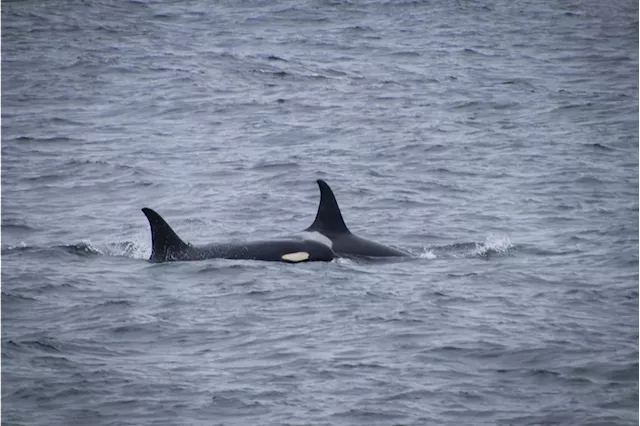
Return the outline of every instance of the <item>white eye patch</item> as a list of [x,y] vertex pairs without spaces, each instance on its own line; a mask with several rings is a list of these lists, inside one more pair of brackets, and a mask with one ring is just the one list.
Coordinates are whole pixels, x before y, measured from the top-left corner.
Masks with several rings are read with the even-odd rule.
[[288,261],[291,262],[299,262],[303,261],[308,260],[310,256],[308,252],[294,252],[296,253],[291,253],[285,254],[281,256],[282,260]]

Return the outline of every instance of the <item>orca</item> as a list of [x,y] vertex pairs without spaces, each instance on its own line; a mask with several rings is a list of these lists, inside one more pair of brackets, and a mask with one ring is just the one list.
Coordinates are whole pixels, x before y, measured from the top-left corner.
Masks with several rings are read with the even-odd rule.
[[149,208],[142,209],[150,224],[152,241],[152,251],[149,261],[155,263],[175,261],[186,261],[210,259],[214,258],[260,260],[267,261],[278,261],[290,263],[295,263],[311,261],[332,261],[336,256],[332,249],[326,245],[313,240],[295,239],[272,240],[241,243],[213,244],[202,246],[194,246],[183,241],[157,212]]
[[305,238],[314,239],[328,245],[337,255],[345,257],[390,257],[411,256],[410,253],[369,240],[357,236],[350,232],[345,223],[333,192],[326,182],[320,179],[316,181],[320,190],[320,201],[316,217],[311,226],[303,231]]

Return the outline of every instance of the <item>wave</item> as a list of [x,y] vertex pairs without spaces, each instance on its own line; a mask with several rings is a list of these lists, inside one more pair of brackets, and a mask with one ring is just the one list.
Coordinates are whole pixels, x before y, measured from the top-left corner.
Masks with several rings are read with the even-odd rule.
[[489,234],[486,239],[484,243],[477,244],[475,248],[472,252],[473,255],[481,257],[486,257],[493,254],[505,254],[512,250],[514,246],[509,237],[505,235]]
[[598,143],[593,143],[585,145],[596,150],[609,151],[615,151],[615,149],[608,146],[604,144]]
[[7,303],[7,306],[12,303],[23,302],[32,302],[37,300],[35,298],[12,292],[2,291],[1,296],[3,303]]
[[13,231],[11,230],[20,231],[34,231],[37,229],[32,227],[25,223],[18,220],[3,220],[1,225],[2,231]]
[[133,241],[124,241],[122,242],[106,244],[98,248],[101,254],[111,256],[118,256],[139,259],[148,259],[150,248],[142,244],[137,243]]
[[110,243],[99,245],[93,245],[90,243],[83,242],[75,244],[47,246],[42,246],[28,245],[24,243],[14,246],[6,246],[2,247],[1,254],[7,256],[28,253],[47,253],[51,252],[53,254],[62,252],[80,257],[104,256],[125,257],[140,259],[146,259],[148,254],[148,248],[135,242],[129,241],[122,241],[124,242]]
[[32,142],[35,143],[51,144],[54,143],[73,143],[82,142],[82,140],[74,138],[57,136],[55,137],[36,137],[24,136],[20,136],[8,140],[7,143],[16,142],[23,144]]
[[504,255],[513,251],[516,248],[507,235],[489,234],[486,238],[484,242],[464,242],[445,245],[433,246],[424,247],[422,252],[417,255],[420,258],[426,259],[472,257],[489,257],[493,255]]

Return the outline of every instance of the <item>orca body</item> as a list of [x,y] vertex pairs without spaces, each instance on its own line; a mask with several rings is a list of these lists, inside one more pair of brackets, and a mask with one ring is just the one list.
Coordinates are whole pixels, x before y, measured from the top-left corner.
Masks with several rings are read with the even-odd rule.
[[295,239],[272,240],[241,243],[214,244],[203,246],[193,246],[180,239],[163,218],[153,210],[148,208],[142,209],[150,224],[152,240],[152,251],[149,261],[156,263],[172,261],[184,261],[210,259],[214,258],[260,260],[267,261],[278,261],[292,263],[311,261],[330,261],[336,257],[331,248],[324,244],[313,240]]
[[337,254],[346,257],[377,257],[410,256],[410,253],[371,241],[357,236],[351,233],[344,222],[342,215],[333,192],[327,183],[322,180],[317,180],[321,196],[319,205],[316,217],[312,225],[303,232],[310,233],[309,238],[313,238],[318,241],[323,242]]

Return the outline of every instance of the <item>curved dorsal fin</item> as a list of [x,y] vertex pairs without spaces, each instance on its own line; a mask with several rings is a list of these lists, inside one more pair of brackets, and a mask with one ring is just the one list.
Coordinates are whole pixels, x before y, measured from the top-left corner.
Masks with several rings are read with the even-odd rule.
[[152,242],[152,252],[149,260],[152,262],[163,262],[167,260],[179,260],[181,256],[190,246],[179,238],[177,235],[160,215],[153,210],[148,208],[141,209],[149,221],[151,230]]
[[338,205],[332,190],[326,182],[319,179],[317,183],[319,187],[321,196],[319,205],[316,217],[313,223],[306,231],[317,231],[323,234],[337,234],[350,233],[345,224]]

